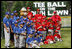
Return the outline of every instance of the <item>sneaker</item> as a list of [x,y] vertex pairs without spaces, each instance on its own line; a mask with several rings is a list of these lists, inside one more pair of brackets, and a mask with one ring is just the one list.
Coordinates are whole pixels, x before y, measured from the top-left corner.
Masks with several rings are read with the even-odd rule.
[[8,46],[6,46],[6,48],[11,48]]

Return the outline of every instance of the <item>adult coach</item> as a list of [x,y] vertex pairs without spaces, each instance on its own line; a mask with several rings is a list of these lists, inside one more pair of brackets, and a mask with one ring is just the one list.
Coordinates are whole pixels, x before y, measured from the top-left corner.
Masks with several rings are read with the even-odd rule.
[[[57,24],[60,25],[61,28],[61,24],[62,24],[61,19],[59,15],[58,16],[56,11],[53,12],[55,14],[51,17],[54,23],[54,30],[56,30],[57,27]],[[57,23],[57,22],[59,22]],[[59,24],[58,24],[59,23]]]
[[59,15],[58,16],[56,11],[52,12],[55,14],[52,16],[52,20],[56,23],[58,21],[60,21],[60,25],[61,23],[61,19]]
[[4,30],[5,38],[5,47],[8,48],[9,48],[10,44],[9,46],[10,37],[10,33],[9,22],[8,17],[9,19],[9,12],[7,12],[6,11],[5,16],[3,19]]

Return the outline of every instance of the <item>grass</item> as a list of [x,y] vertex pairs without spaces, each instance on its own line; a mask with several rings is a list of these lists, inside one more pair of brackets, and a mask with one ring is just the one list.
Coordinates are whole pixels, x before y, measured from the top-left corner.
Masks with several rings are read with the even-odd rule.
[[[61,42],[57,42],[54,44],[50,44],[39,46],[42,48],[71,48],[71,28],[62,28],[61,30],[61,34],[63,41]],[[5,48],[4,45],[5,42],[3,38],[1,41],[1,48]],[[14,49],[14,46],[10,44],[12,49],[13,47]]]

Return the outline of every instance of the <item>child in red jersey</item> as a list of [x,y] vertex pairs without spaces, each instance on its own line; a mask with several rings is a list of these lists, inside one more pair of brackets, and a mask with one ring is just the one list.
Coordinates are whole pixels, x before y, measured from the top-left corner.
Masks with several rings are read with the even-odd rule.
[[54,34],[53,31],[54,27],[53,26],[54,24],[51,18],[49,18],[49,22],[47,23],[48,29],[49,32],[50,30],[52,36]]
[[47,35],[45,42],[44,40],[44,44],[46,44],[51,43],[49,44],[54,43],[55,43],[54,35],[53,37],[51,34],[51,32],[48,32],[48,37]]
[[60,32],[61,26],[60,21],[57,20],[57,22],[55,24],[56,29],[59,33],[60,37],[61,36]]
[[60,35],[59,35],[57,30],[56,29],[54,36],[55,40],[58,41],[62,41],[62,39]]

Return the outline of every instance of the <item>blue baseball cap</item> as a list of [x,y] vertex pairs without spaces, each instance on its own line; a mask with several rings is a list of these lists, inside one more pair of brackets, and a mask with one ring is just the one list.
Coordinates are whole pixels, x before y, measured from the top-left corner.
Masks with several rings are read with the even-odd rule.
[[15,13],[11,13],[11,16],[15,15],[13,14]]
[[33,34],[33,32],[28,33],[31,34]]
[[19,19],[19,17],[16,18]]
[[35,32],[35,30],[31,31],[34,32]]
[[23,22],[20,22],[20,24],[23,24]]
[[14,12],[13,10],[13,13],[17,13],[16,9]]
[[7,12],[4,14],[8,15],[11,13]]
[[24,21],[28,19],[23,19]]
[[28,23],[29,26],[31,23]]
[[35,37],[37,34],[38,33],[35,33]]
[[30,20],[30,24],[31,23],[34,21]]
[[27,22],[29,22],[29,19],[27,19]]
[[13,22],[16,24],[17,24],[17,21]]
[[39,34],[42,34],[42,32],[40,31],[36,32]]

